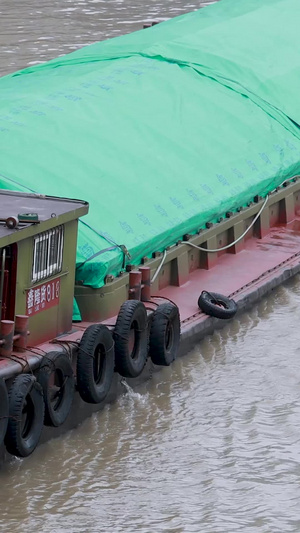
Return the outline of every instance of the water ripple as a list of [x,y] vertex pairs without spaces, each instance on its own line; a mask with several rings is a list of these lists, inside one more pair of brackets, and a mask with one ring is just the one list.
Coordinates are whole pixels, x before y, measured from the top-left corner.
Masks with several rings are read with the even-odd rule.
[[[51,441],[39,447],[32,456],[24,460],[14,459],[1,471],[0,504],[0,529],[6,533],[23,532],[78,532],[200,533],[275,533],[300,532],[298,504],[300,493],[300,344],[298,330],[300,315],[300,282],[298,277],[264,299],[258,305],[203,341],[187,356],[154,374],[151,380],[134,391],[124,385],[124,395],[65,436]],[[0,74],[68,52],[84,44],[142,27],[143,22],[163,19],[199,7],[202,2],[185,3],[179,0],[149,1],[61,0],[48,1],[2,0],[0,7]]]
[[196,0],[190,3],[186,3],[182,0],[162,0],[158,1],[129,0],[123,1],[113,0],[109,2],[102,0],[45,0],[41,1],[31,0],[1,0],[0,7],[0,76],[28,66],[36,64],[70,52],[85,45],[129,32],[142,29],[144,23],[164,20],[198,8],[215,0]]

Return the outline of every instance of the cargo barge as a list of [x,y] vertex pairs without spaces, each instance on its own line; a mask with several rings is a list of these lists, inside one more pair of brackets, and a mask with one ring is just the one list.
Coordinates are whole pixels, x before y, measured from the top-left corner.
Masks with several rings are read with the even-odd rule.
[[[0,79],[0,178],[1,214],[0,231],[1,273],[0,387],[1,399],[0,440],[2,453],[26,457],[39,443],[74,427],[123,391],[125,379],[132,387],[151,376],[153,372],[185,353],[202,338],[231,319],[300,270],[300,138],[298,122],[299,106],[291,81],[299,70],[297,61],[286,63],[290,42],[284,38],[294,25],[293,9],[299,10],[295,0],[248,0],[238,6],[228,0],[129,35],[87,47],[69,55]],[[272,16],[273,23],[255,43],[245,38]],[[275,63],[271,45],[274,34],[281,43],[281,55]],[[257,80],[266,71],[262,82]]]

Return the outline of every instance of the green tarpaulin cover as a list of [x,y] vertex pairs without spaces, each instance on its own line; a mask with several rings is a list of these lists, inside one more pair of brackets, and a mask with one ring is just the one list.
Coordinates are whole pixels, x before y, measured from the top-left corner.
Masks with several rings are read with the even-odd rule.
[[131,253],[131,263],[137,264],[141,258],[174,243],[186,233],[191,233],[225,213],[247,203],[255,194],[264,195],[285,179],[300,172],[300,100],[299,95],[300,65],[300,47],[298,33],[300,14],[300,0],[222,0],[216,4],[138,32],[92,45],[44,64],[32,67],[0,79],[0,187],[84,199],[90,203],[90,213],[80,222],[77,258],[77,280],[96,288],[101,287],[107,274],[117,275],[129,260],[122,245]]

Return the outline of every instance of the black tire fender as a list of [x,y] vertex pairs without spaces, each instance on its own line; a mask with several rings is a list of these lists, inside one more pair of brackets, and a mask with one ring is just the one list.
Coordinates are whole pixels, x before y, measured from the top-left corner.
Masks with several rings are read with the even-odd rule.
[[27,457],[32,453],[38,444],[43,427],[44,415],[44,403],[42,387],[31,374],[20,374],[14,380],[9,390],[9,417],[5,442],[7,449],[10,453],[19,457]]
[[211,316],[222,319],[230,319],[236,314],[237,310],[237,305],[235,301],[221,294],[212,292],[202,291],[202,292],[198,300],[198,305],[201,310],[205,313]]
[[77,358],[77,388],[81,397],[85,402],[95,404],[99,403],[105,399],[109,391],[112,382],[115,364],[114,349],[114,343],[111,332],[105,325],[100,324],[96,324],[88,327],[85,331],[80,342]]
[[175,359],[177,355],[180,341],[180,317],[178,307],[170,302],[160,304],[153,313],[151,323],[149,347],[149,354],[153,363],[158,365],[169,366]]
[[0,447],[3,443],[4,439],[7,429],[9,412],[9,406],[8,393],[6,385],[3,379],[1,377],[0,382]]
[[143,303],[137,300],[127,300],[122,305],[119,312],[114,330],[115,350],[115,365],[117,372],[124,377],[136,377],[140,375],[147,361],[148,349],[148,327],[147,312]]
[[45,414],[44,425],[51,426],[57,427],[63,424],[67,418],[71,408],[73,401],[75,389],[75,380],[71,363],[66,353],[55,351],[48,353],[43,359],[37,374],[37,380],[42,386],[45,404]]

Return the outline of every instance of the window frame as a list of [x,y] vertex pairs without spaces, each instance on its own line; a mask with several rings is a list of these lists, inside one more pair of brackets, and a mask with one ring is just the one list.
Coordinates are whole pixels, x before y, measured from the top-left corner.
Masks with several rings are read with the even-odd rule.
[[[44,280],[62,271],[64,240],[64,226],[61,225],[34,236],[33,255],[33,259],[31,281],[34,283]],[[55,248],[55,261],[49,262],[53,260],[53,246],[51,249],[51,241],[55,241],[58,237],[57,244],[54,244]],[[39,243],[43,243],[41,247]]]

